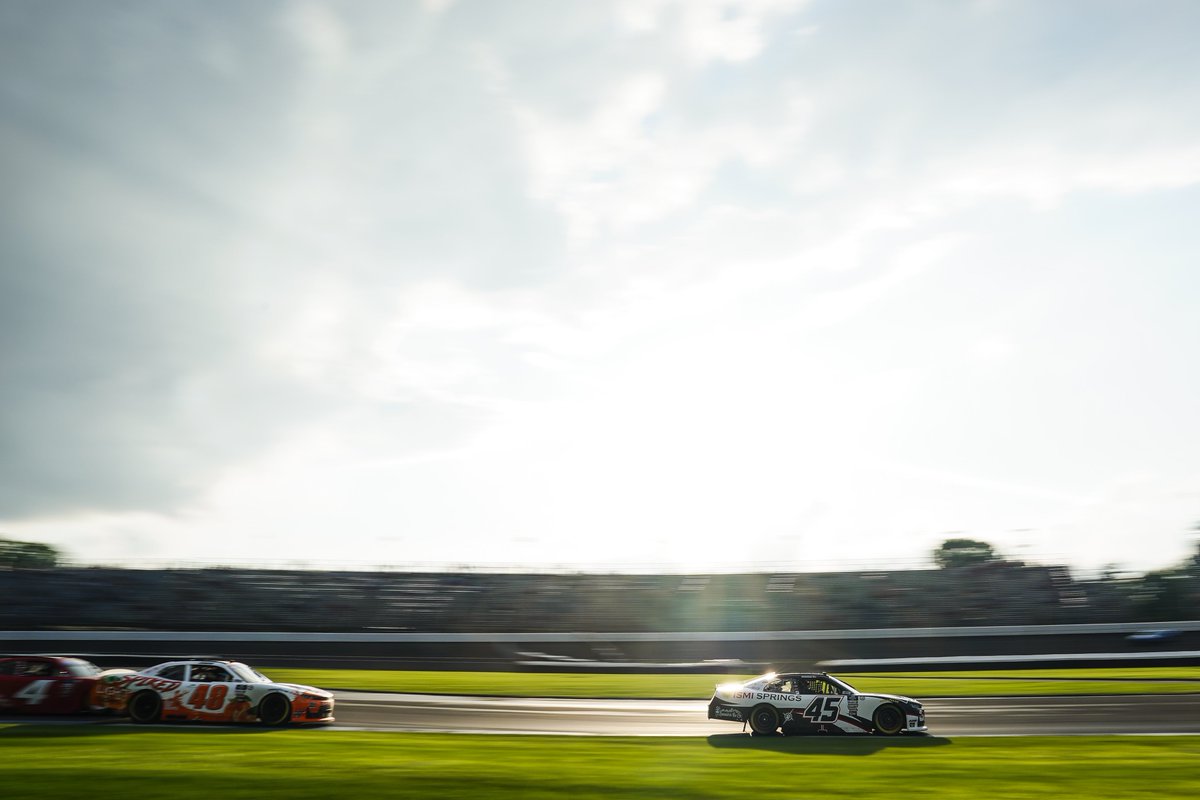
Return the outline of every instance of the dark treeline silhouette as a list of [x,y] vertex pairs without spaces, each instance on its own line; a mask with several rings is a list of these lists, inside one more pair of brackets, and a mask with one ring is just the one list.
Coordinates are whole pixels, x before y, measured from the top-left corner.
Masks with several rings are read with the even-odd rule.
[[61,558],[60,552],[52,546],[41,543],[18,541],[0,537],[0,569],[48,569],[59,565]]

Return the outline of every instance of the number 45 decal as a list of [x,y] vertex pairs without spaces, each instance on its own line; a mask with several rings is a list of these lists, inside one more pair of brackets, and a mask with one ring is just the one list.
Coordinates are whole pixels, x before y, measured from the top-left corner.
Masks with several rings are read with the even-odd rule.
[[802,716],[814,723],[828,723],[836,721],[838,715],[841,697],[836,696],[816,697],[804,711]]

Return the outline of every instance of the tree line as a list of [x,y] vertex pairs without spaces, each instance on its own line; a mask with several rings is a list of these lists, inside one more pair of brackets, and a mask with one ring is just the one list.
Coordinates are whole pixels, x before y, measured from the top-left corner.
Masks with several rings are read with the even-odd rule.
[[16,541],[0,537],[0,569],[49,569],[59,566],[62,561],[62,554],[57,548],[43,543]]

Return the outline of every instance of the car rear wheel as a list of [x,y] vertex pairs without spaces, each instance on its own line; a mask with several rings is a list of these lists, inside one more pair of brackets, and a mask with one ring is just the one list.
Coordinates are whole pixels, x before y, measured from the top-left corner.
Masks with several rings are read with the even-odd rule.
[[144,691],[133,696],[129,702],[128,707],[129,716],[132,722],[142,724],[157,722],[161,714],[162,704],[161,699],[157,693],[150,691]]
[[259,720],[265,725],[278,726],[288,722],[291,716],[291,703],[285,696],[276,693],[268,695],[261,701],[258,713]]
[[880,706],[873,715],[873,723],[876,732],[885,735],[896,735],[904,729],[905,721],[905,716],[899,707],[891,703]]
[[761,736],[774,735],[779,727],[780,721],[778,710],[772,706],[766,705],[759,705],[752,710],[750,717],[750,726],[754,734]]

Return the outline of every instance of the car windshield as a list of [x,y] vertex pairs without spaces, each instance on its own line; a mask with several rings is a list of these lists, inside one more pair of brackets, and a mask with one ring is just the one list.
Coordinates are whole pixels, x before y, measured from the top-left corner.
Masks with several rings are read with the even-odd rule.
[[250,683],[269,683],[272,681],[261,673],[247,665],[239,662],[229,664],[230,668],[234,671],[238,678]]
[[79,677],[86,677],[99,674],[101,671],[98,667],[90,662],[80,659],[66,659],[62,662],[72,676]]
[[[861,694],[855,688],[845,681],[827,674],[822,679],[826,681],[836,692],[847,692],[853,694]],[[764,674],[744,683],[743,686],[751,686],[775,680],[779,676],[774,672]]]
[[843,680],[831,676],[827,676],[827,681],[836,688],[846,690],[854,694],[859,694],[858,690]]
[[742,685],[748,686],[771,680],[776,678],[777,674],[773,672],[755,677]]

